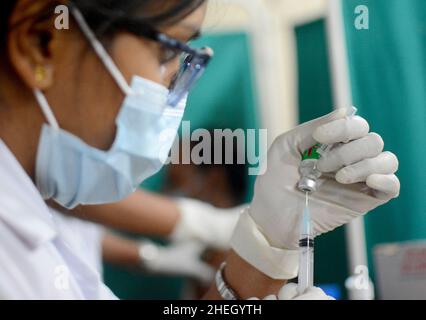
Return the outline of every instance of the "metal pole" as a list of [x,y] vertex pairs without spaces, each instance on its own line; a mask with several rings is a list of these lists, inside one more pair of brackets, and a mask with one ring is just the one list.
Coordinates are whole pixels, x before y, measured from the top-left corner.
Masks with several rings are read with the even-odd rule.
[[[333,94],[334,102],[336,107],[347,107],[353,105],[348,58],[348,54],[346,45],[345,28],[343,17],[342,4],[341,0],[328,0],[327,29],[332,80]],[[361,217],[356,219],[346,226],[345,233],[349,264],[349,272],[350,276],[346,282],[348,293],[350,299],[358,299],[369,300],[374,298],[374,292],[372,284],[368,276],[368,271],[367,252],[365,238],[364,219]],[[363,270],[367,270],[367,274],[356,274]],[[363,276],[367,276],[366,281],[361,281]]]

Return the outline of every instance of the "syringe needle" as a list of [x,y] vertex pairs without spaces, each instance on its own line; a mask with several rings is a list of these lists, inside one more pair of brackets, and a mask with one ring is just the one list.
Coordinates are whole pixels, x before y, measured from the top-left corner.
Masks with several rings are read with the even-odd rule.
[[308,208],[308,199],[309,193],[307,192],[305,192],[305,208]]

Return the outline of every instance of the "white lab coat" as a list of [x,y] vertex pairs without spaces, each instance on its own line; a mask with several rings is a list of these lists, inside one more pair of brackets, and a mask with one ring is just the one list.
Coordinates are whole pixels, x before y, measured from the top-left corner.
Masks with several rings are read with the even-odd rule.
[[102,240],[106,230],[100,225],[71,216],[63,214],[56,210],[49,207],[50,212],[57,227],[58,232],[65,243],[84,261],[90,266],[94,268],[102,277],[103,272],[102,261]]
[[0,139],[0,299],[116,299],[113,293],[104,285],[98,272],[83,259],[63,238],[45,203],[33,183],[5,144]]

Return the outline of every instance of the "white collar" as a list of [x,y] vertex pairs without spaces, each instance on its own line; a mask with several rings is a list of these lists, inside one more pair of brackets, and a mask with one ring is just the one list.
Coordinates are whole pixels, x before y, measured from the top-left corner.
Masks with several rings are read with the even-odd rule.
[[48,208],[34,184],[15,157],[2,140],[0,138],[0,219],[13,230],[22,241],[32,249],[34,249],[46,242],[51,240],[56,237],[57,233],[54,222]]

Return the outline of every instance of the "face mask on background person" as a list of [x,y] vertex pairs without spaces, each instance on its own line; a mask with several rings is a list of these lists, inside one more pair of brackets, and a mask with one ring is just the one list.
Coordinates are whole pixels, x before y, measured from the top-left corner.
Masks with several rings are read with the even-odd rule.
[[79,26],[110,73],[126,96],[116,119],[117,133],[114,143],[109,151],[103,151],[90,146],[76,136],[60,128],[44,95],[40,90],[35,90],[35,96],[48,122],[43,126],[39,143],[36,165],[36,185],[44,199],[52,199],[66,208],[72,208],[80,204],[98,204],[119,201],[133,192],[141,182],[159,171],[167,158],[183,116],[187,93],[180,92],[177,99],[176,93],[171,92],[165,87],[136,75],[133,76],[130,87],[113,61],[87,24],[77,8],[73,7],[72,12]]

